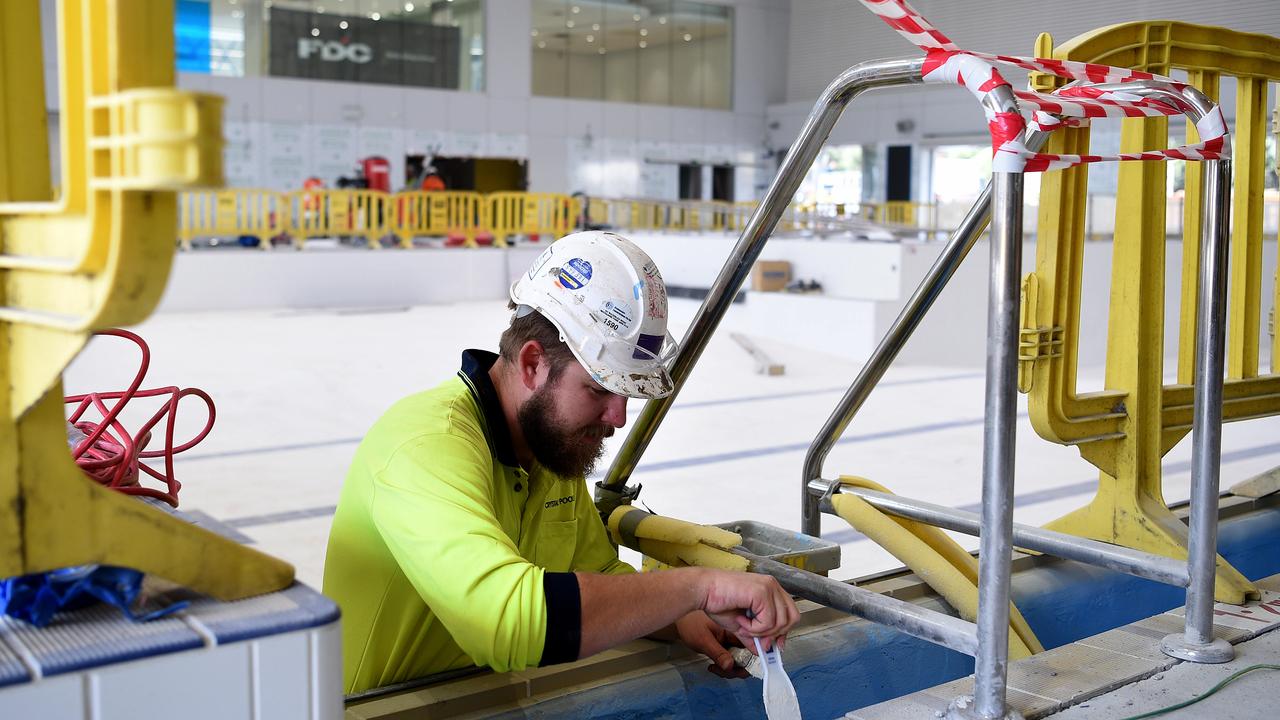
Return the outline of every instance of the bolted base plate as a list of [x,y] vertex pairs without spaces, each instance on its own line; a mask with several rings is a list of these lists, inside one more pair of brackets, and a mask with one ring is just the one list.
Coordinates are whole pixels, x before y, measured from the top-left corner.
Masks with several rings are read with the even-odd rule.
[[1161,649],[1164,654],[1179,659],[1194,663],[1213,664],[1228,662],[1234,658],[1234,650],[1231,644],[1221,639],[1214,639],[1207,644],[1193,643],[1188,642],[1184,633],[1176,633],[1166,636],[1161,643]]
[[952,701],[945,714],[946,720],[1023,720],[1023,716],[1006,706],[1006,712],[1001,718],[991,718],[978,713],[974,697],[969,695],[959,697]]

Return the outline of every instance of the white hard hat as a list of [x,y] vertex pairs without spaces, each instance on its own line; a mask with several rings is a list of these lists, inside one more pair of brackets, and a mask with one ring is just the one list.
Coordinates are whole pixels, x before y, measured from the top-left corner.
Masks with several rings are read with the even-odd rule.
[[654,261],[628,239],[610,232],[588,231],[569,234],[549,246],[509,290],[519,316],[535,309],[553,323],[577,359],[601,386],[618,395],[649,399],[665,397],[673,391],[673,383],[665,365],[678,346],[667,332],[668,305],[665,286]]

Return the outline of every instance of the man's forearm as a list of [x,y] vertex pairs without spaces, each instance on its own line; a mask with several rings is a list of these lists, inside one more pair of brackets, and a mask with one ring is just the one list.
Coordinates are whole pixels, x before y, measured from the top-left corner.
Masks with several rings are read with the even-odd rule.
[[704,586],[704,571],[699,568],[682,568],[652,573],[613,575],[578,573],[581,608],[581,636],[579,657],[585,657],[625,642],[661,631],[689,612],[700,609],[706,594]]

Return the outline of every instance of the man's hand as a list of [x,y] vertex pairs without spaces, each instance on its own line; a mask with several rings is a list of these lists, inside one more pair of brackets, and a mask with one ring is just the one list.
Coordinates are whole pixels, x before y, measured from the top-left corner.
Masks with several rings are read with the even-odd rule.
[[759,637],[766,649],[772,648],[775,638],[783,635],[799,620],[799,614],[791,598],[774,578],[760,574],[705,570],[702,609],[722,628],[741,637]]
[[[792,599],[772,577],[749,573],[689,567],[642,574],[608,575],[578,572],[582,623],[578,657],[585,657],[623,642],[654,633],[677,622],[694,611],[702,611],[721,628],[737,636],[749,650],[753,649],[752,637],[759,637],[767,649],[794,625],[799,616]],[[698,651],[708,646],[707,636],[703,633]],[[723,636],[711,631],[711,638]]]
[[748,678],[748,673],[737,665],[727,648],[731,646],[742,646],[740,639],[722,627],[702,611],[695,611],[685,615],[676,621],[675,628],[678,639],[689,648],[708,657],[713,662],[708,667],[709,671],[723,678]]

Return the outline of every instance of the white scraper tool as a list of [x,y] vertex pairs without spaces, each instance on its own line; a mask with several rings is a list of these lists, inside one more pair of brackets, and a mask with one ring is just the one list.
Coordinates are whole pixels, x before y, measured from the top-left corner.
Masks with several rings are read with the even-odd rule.
[[759,638],[753,638],[763,667],[763,700],[768,720],[801,720],[801,715],[795,690],[782,664],[781,653],[777,646],[766,653],[763,649]]

